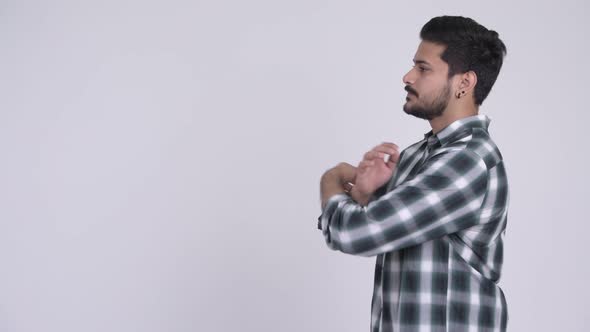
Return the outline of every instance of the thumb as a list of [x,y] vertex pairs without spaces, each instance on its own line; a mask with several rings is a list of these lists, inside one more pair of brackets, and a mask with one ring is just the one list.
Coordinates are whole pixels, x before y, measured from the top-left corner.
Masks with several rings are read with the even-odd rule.
[[393,158],[389,158],[389,160],[385,163],[388,168],[393,169],[396,167],[397,163],[397,161],[393,160],[391,159]]

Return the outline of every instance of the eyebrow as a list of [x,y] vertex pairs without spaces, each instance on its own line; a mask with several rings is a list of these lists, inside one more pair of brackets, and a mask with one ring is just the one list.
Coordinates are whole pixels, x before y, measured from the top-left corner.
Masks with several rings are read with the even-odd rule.
[[414,64],[425,64],[431,66],[432,66],[431,64],[426,61],[422,60],[413,60]]

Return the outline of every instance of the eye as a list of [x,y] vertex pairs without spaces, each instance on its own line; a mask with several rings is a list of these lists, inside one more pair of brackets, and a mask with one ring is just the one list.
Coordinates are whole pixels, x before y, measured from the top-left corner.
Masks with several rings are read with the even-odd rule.
[[419,72],[422,73],[429,70],[428,69],[428,68],[425,67],[421,65],[414,65],[413,67],[418,69]]

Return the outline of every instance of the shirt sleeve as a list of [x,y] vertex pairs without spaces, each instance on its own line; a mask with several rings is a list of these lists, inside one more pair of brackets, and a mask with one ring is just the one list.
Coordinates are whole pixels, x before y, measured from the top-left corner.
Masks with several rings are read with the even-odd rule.
[[386,252],[398,250],[450,234],[472,226],[478,223],[478,216],[487,191],[488,173],[486,165],[480,156],[467,149],[445,151],[428,158],[415,177],[397,186],[390,191],[364,207],[358,204],[349,195],[339,194],[330,197],[319,218],[318,226],[321,230],[329,247],[349,254],[364,256],[373,256]]

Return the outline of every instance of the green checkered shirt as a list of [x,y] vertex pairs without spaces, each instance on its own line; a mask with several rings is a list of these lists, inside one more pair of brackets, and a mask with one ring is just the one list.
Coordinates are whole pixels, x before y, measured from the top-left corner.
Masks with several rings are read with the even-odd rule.
[[489,117],[477,115],[457,120],[436,134],[426,133],[424,139],[410,146],[401,153],[397,168],[390,181],[376,191],[368,205],[363,207],[346,194],[338,194],[330,197],[320,216],[318,224],[329,247],[349,254],[363,256],[376,256],[376,263],[371,311],[371,332],[413,331],[505,331],[508,317],[505,297],[499,286],[503,256],[503,239],[507,222],[508,188],[506,173],[501,153],[488,134]]

